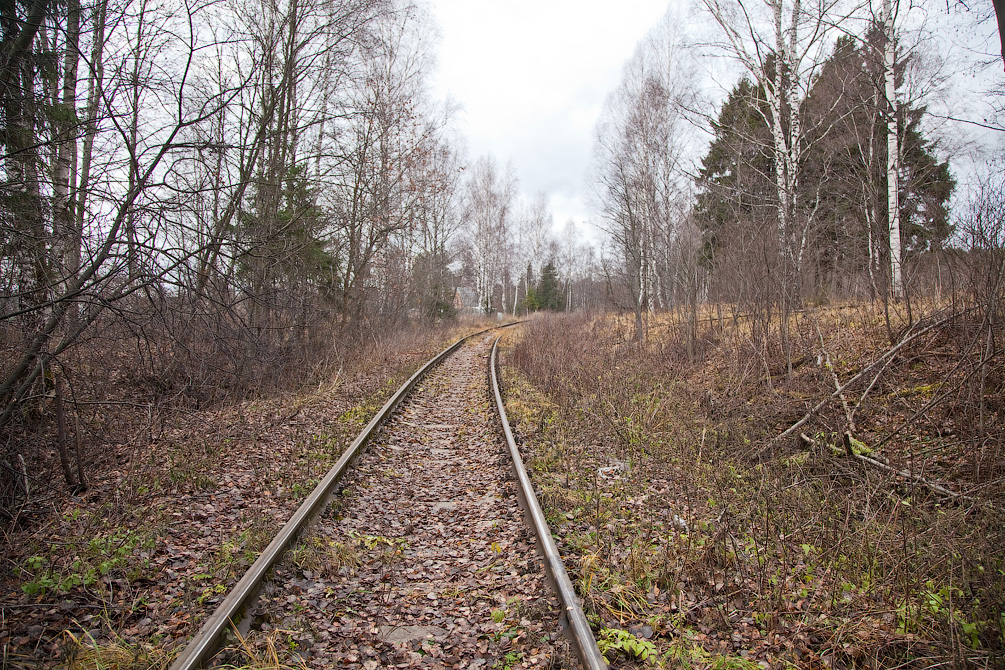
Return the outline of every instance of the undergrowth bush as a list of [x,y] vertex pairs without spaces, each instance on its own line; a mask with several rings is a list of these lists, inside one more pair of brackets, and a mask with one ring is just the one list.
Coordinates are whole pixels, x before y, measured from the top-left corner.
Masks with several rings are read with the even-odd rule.
[[[999,399],[986,382],[983,401],[966,391],[973,379],[957,372],[972,365],[966,343],[954,338],[951,329],[965,328],[966,313],[948,320],[847,393],[846,404],[836,398],[789,440],[774,439],[835,388],[835,379],[850,379],[889,346],[880,314],[867,305],[797,314],[792,325],[794,355],[786,362],[779,341],[761,339],[741,321],[706,315],[697,357],[689,357],[671,317],[651,321],[646,347],[636,345],[627,319],[581,315],[532,321],[508,358],[529,385],[514,377],[515,395],[543,392],[549,409],[540,417],[518,405],[516,416],[527,439],[536,445],[545,500],[567,546],[579,556],[578,585],[599,624],[649,623],[672,639],[675,625],[739,650],[757,640],[780,638],[770,652],[776,660],[816,658],[837,666],[924,667],[934,659],[956,665],[1001,663],[1005,646],[1005,521],[1001,474],[990,468],[998,447],[991,442],[975,443],[965,425],[980,408],[961,410],[960,403],[985,402],[983,435],[993,422],[1001,435],[1001,416],[986,409]],[[915,480],[896,476],[846,455],[841,435],[855,429],[854,442],[877,458],[940,481],[958,495],[947,498]]]

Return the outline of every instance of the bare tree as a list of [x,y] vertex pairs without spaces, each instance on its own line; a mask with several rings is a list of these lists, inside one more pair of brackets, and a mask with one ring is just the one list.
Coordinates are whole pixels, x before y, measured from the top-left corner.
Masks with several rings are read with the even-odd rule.
[[667,293],[660,288],[670,282],[666,279],[674,270],[669,252],[677,236],[677,228],[687,207],[689,177],[685,165],[685,157],[689,142],[689,132],[684,115],[685,103],[691,96],[692,81],[679,73],[688,53],[682,37],[676,30],[673,17],[669,14],[639,47],[625,69],[621,86],[608,100],[605,115],[598,127],[595,149],[595,185],[603,222],[601,226],[611,239],[621,259],[624,284],[635,312],[636,338],[640,345],[644,340],[643,312],[666,307]]
[[[519,272],[516,288],[517,293],[512,305],[514,315],[520,301],[525,300],[529,291],[546,260],[547,250],[552,238],[553,217],[548,207],[547,195],[539,192],[529,205],[523,209],[518,219],[516,235],[515,269]],[[522,298],[520,292],[520,284],[522,284]]]
[[[229,1],[191,5],[180,0],[67,3],[5,3],[0,10],[0,98],[2,159],[0,328],[4,334],[3,366],[0,370],[0,426],[26,421],[25,404],[56,392],[60,446],[68,429],[63,416],[77,405],[63,402],[73,360],[100,321],[103,333],[141,331],[165,375],[176,374],[183,388],[275,364],[286,368],[334,322],[347,334],[378,313],[401,316],[411,294],[398,269],[409,272],[421,248],[438,254],[441,272],[449,261],[442,257],[457,218],[452,212],[457,166],[439,136],[447,118],[427,105],[424,93],[429,53],[423,16],[417,8],[384,0],[265,0],[253,6]],[[196,360],[202,380],[176,372],[187,360]]]
[[435,319],[454,314],[453,298],[456,285],[450,267],[455,259],[454,242],[459,232],[461,223],[458,199],[461,170],[460,158],[456,150],[446,138],[431,137],[414,169],[412,177],[421,196],[413,208],[412,246],[416,257],[412,275],[414,282],[414,299],[420,312],[426,318]]
[[[89,251],[87,261],[50,286],[55,289],[48,299],[3,314],[0,319],[8,321],[33,313],[39,317],[15,363],[5,374],[0,390],[3,401],[0,426],[11,420],[17,407],[50,362],[66,350],[99,315],[135,291],[135,285],[119,276],[121,252],[127,230],[138,214],[151,221],[152,202],[145,199],[176,154],[185,130],[204,121],[228,103],[228,95],[216,95],[189,109],[185,104],[192,85],[185,68],[161,79],[161,94],[170,95],[171,101],[140,137],[133,134],[123,120],[130,117],[114,104],[125,104],[107,87],[95,94],[104,100],[108,136],[118,147],[106,155],[106,169],[103,184],[88,184],[90,210]],[[162,20],[189,26],[189,30],[172,33],[169,43],[184,67],[193,68],[199,63],[201,45],[192,24],[196,17],[183,8],[163,8]],[[58,182],[57,196],[63,199],[62,212],[57,218],[58,237],[76,238],[76,230],[67,231],[65,204],[69,189],[64,176],[69,158],[56,160]],[[25,165],[25,157],[17,158],[13,173],[26,184],[26,191],[33,199],[42,197],[33,184],[38,174],[33,151],[30,165]],[[64,70],[64,99],[74,97],[76,73],[72,65]],[[66,272],[73,269],[77,252],[72,243],[55,247],[62,250]],[[48,226],[42,221],[33,219],[35,230],[30,237],[40,244],[46,239]],[[40,252],[29,254],[38,268],[51,264]],[[26,80],[21,82],[22,98],[33,84]],[[96,22],[104,24],[103,6],[99,6]],[[129,177],[123,180],[117,178],[124,163]],[[38,206],[37,218],[50,208]],[[118,80],[112,86],[125,87],[128,83]],[[90,159],[90,148],[85,146],[85,161]],[[71,34],[71,44],[77,39],[75,29]],[[78,193],[78,208],[85,196]],[[96,70],[91,79],[100,79]]]
[[[477,160],[470,170],[464,190],[465,196],[464,213],[465,225],[464,244],[479,308],[489,313],[499,310],[505,311],[505,288],[502,281],[507,278],[508,265],[512,260],[511,246],[514,210],[516,194],[516,179],[511,169],[501,172],[491,157],[483,156]],[[495,296],[496,289],[501,289],[502,301],[496,302]]]

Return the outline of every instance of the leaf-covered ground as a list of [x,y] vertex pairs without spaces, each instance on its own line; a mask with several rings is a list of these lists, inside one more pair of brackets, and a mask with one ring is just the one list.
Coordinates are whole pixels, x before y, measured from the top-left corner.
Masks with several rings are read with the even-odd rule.
[[309,391],[290,393],[264,388],[259,398],[208,410],[160,411],[154,416],[116,405],[103,409],[102,441],[87,446],[91,480],[88,490],[77,497],[54,485],[45,500],[36,501],[31,517],[6,530],[0,586],[0,667],[44,667],[77,662],[79,667],[163,667],[205,619],[374,412],[403,380],[449,340],[440,333],[423,346],[370,360]]
[[[1001,462],[1002,402],[1001,361],[982,366],[966,318],[952,319],[918,337],[837,396],[789,438],[775,439],[827,396],[868,367],[892,346],[880,314],[867,307],[807,312],[793,318],[791,376],[776,335],[760,342],[745,324],[710,315],[689,353],[680,322],[670,318],[650,322],[648,344],[641,352],[625,319],[576,317],[532,322],[508,354],[508,401],[552,525],[602,644],[616,664],[647,663],[670,667],[721,668],[790,667],[809,668],[1002,667],[1005,644],[1005,482]],[[906,478],[856,458],[859,453],[908,473]],[[896,330],[896,342],[936,319]],[[938,494],[920,480],[961,495]]]

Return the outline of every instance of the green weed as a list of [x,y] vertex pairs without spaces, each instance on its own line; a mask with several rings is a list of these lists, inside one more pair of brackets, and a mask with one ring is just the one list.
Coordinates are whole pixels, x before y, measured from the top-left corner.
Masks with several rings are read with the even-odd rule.
[[74,558],[65,569],[54,566],[41,556],[32,556],[24,561],[23,570],[32,577],[21,585],[22,591],[28,596],[43,595],[50,591],[64,593],[78,586],[91,587],[103,577],[117,577],[132,581],[141,577],[149,568],[149,559],[134,555],[154,546],[154,540],[133,531],[121,529],[106,537],[94,537],[78,549]]
[[629,658],[644,661],[654,657],[657,649],[652,642],[639,638],[631,633],[619,629],[603,628],[597,636],[598,647],[602,653],[612,659],[619,654],[623,654]]

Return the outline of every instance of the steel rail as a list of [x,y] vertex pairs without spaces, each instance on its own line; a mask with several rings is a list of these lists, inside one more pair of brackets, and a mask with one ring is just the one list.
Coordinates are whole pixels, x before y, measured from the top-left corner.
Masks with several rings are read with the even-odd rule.
[[219,652],[225,633],[236,628],[244,618],[249,605],[253,604],[270,569],[280,561],[288,548],[327,505],[332,490],[358,454],[414,387],[430,370],[460,347],[467,340],[490,331],[516,324],[508,323],[479,331],[461,338],[431,359],[408,379],[384,405],[344,452],[336,463],[261,554],[171,665],[169,670],[193,670],[202,666]]
[[520,488],[520,496],[525,512],[533,526],[549,575],[561,601],[569,625],[567,630],[581,662],[586,670],[607,670],[608,664],[601,653],[553,538],[514,439],[508,420],[501,394],[497,368],[498,346],[501,335],[494,341],[490,356],[490,379],[496,406]]

